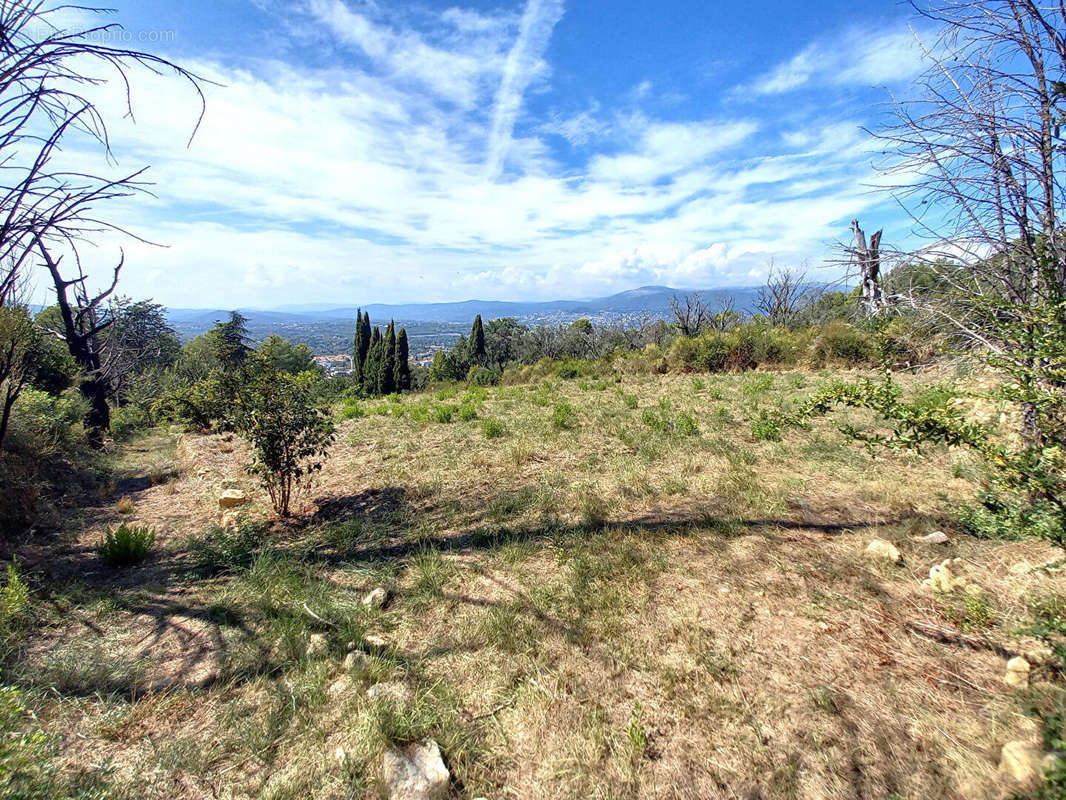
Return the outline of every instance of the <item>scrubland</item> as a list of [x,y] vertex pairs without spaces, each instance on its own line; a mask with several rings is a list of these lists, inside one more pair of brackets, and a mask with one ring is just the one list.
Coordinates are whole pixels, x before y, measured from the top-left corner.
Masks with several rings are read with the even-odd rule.
[[[1037,620],[1065,613],[1058,551],[1046,543],[974,538],[959,525],[960,509],[973,501],[976,464],[949,450],[867,453],[820,420],[808,430],[781,429],[771,411],[788,410],[834,373],[800,371],[543,380],[515,386],[461,388],[337,406],[338,442],[292,520],[273,520],[268,499],[244,471],[245,445],[234,437],[160,429],[121,446],[112,457],[112,483],[99,501],[64,517],[62,528],[17,555],[30,602],[8,604],[5,675],[37,722],[36,756],[75,797],[368,798],[381,796],[380,755],[391,742],[438,741],[456,798],[993,798],[1021,790],[996,770],[1005,741],[1041,739],[1028,709],[1056,688],[1035,658],[1029,689],[1004,684],[1005,659],[1036,646],[1024,631]],[[108,564],[93,551],[106,529],[124,523],[156,532],[148,558],[127,567]],[[950,557],[963,581],[954,592],[934,593],[921,586],[931,567]],[[217,497],[223,488],[242,488],[252,499],[223,529]],[[873,538],[891,541],[903,555],[898,565],[864,555]],[[388,593],[383,607],[362,602],[378,586]],[[917,393],[934,378],[920,375],[902,378]],[[948,544],[926,544],[918,538],[940,529]]]

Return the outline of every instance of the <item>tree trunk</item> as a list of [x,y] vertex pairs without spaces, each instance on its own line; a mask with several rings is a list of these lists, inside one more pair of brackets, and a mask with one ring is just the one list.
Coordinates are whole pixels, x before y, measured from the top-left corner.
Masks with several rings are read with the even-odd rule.
[[105,434],[110,430],[110,409],[107,401],[109,392],[107,382],[99,378],[92,378],[82,382],[79,388],[84,397],[89,401],[90,409],[85,418],[88,438],[91,445],[98,448],[103,445]]
[[880,280],[880,261],[879,248],[882,235],[882,229],[872,235],[868,248],[865,235],[859,224],[858,219],[853,219],[852,224],[855,240],[855,250],[860,272],[863,303],[868,313],[872,315],[880,313],[884,307],[884,303]]

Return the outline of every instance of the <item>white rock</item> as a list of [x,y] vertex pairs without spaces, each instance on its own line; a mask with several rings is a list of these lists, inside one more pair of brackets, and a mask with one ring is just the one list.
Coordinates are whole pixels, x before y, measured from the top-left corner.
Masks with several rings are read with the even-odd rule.
[[388,646],[388,642],[384,637],[373,634],[369,634],[364,637],[366,643],[374,647],[383,648]]
[[350,693],[354,685],[352,679],[346,675],[343,675],[331,683],[327,690],[327,694],[334,699],[339,698]]
[[364,607],[378,608],[382,608],[387,600],[387,591],[381,587],[377,587],[362,598],[362,603]]
[[222,528],[228,530],[237,530],[239,527],[241,519],[241,511],[233,510],[223,512],[220,523]]
[[957,566],[957,561],[949,559],[930,567],[929,578],[923,581],[923,587],[942,593],[950,593],[966,581],[956,576],[953,568]]
[[1051,662],[1054,656],[1054,652],[1049,648],[1042,646],[1036,646],[1025,651],[1024,655],[1026,660],[1031,664],[1040,665],[1045,665]]
[[442,800],[447,796],[450,780],[450,774],[443,762],[438,745],[431,739],[421,743],[413,743],[401,748],[389,748],[383,755],[383,776],[390,800]]
[[943,531],[934,531],[919,538],[919,541],[929,544],[945,544],[950,542],[949,538]]
[[367,697],[371,700],[391,700],[399,705],[403,705],[411,702],[414,698],[412,690],[404,684],[396,682],[385,682],[372,685],[367,691]]
[[1015,688],[1025,688],[1029,686],[1030,664],[1024,657],[1018,656],[1012,658],[1008,661],[1004,678],[1004,682],[1008,685]]
[[315,633],[310,636],[306,652],[308,658],[318,658],[326,655],[329,649],[327,640],[325,635],[320,633]]
[[867,546],[865,550],[865,554],[868,558],[887,561],[896,565],[903,559],[898,549],[891,543],[881,539],[873,539]]
[[1050,754],[1045,754],[1038,746],[1022,741],[1012,741],[1005,744],[1002,749],[999,771],[1019,783],[1026,784],[1035,784],[1041,777],[1044,769],[1054,763],[1055,757]]
[[364,652],[354,650],[346,654],[342,664],[344,670],[349,672],[361,668],[367,664],[368,658]]
[[220,508],[225,509],[233,508],[248,502],[247,495],[243,491],[236,489],[225,489],[219,496],[218,501]]

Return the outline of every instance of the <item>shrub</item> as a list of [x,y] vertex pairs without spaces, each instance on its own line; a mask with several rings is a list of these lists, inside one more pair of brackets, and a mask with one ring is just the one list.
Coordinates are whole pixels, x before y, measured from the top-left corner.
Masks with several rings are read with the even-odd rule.
[[126,515],[132,513],[134,509],[133,499],[128,495],[121,497],[116,506],[118,513]]
[[242,524],[236,529],[224,529],[217,526],[211,527],[202,535],[189,542],[189,549],[198,568],[210,573],[236,573],[247,569],[252,565],[265,532],[265,526],[258,523]]
[[491,386],[499,383],[501,375],[498,371],[493,370],[483,366],[472,366],[467,375],[467,382],[474,386]]
[[155,541],[156,534],[149,526],[136,526],[123,523],[116,529],[108,528],[103,539],[96,545],[96,552],[102,559],[114,565],[126,565],[138,562],[145,558]]
[[466,403],[458,407],[458,416],[461,421],[467,422],[475,420],[477,417],[477,412],[475,406],[469,403]]
[[151,427],[151,420],[144,409],[133,405],[115,407],[111,413],[111,435],[118,440],[126,440],[136,433]]
[[347,397],[344,400],[339,413],[340,418],[344,420],[360,418],[367,415],[357,398]]
[[484,436],[489,439],[503,438],[507,432],[503,423],[497,419],[493,418],[483,420],[481,428]]
[[629,394],[623,396],[623,400],[626,406],[631,409],[636,409],[638,406],[638,399],[636,395]]
[[758,416],[753,422],[751,426],[751,433],[754,438],[761,441],[781,441],[781,436],[782,426],[780,421],[776,416],[771,414],[764,409],[761,409]]
[[876,359],[877,347],[871,336],[854,327],[840,321],[824,325],[814,342],[812,356],[816,363],[823,364],[832,360],[839,360],[851,364],[868,363]]
[[438,423],[446,424],[451,422],[454,415],[458,409],[455,405],[443,404],[435,407],[433,411],[433,420]]
[[293,495],[307,486],[313,473],[321,469],[321,460],[325,458],[334,439],[334,426],[329,417],[312,402],[312,394],[317,377],[308,373],[295,376],[271,370],[242,375],[234,393],[236,400],[227,419],[226,427],[238,432],[253,445],[254,460],[247,470],[259,476],[262,484],[268,491],[275,511],[282,516],[288,516]]
[[566,380],[577,378],[580,374],[579,368],[576,362],[570,361],[566,361],[559,364],[556,368],[555,372],[558,378]]
[[576,413],[572,406],[567,403],[557,403],[554,408],[551,418],[552,425],[556,430],[573,429],[577,425]]

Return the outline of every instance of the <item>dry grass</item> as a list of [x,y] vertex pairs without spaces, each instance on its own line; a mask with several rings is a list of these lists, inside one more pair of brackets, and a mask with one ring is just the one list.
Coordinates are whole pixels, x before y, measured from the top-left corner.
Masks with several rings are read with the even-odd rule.
[[[918,544],[913,536],[951,526],[952,507],[973,491],[951,453],[869,459],[824,425],[768,443],[750,434],[760,409],[788,408],[821,378],[796,374],[635,378],[620,384],[577,381],[421,396],[363,404],[368,415],[342,423],[337,446],[296,523],[265,529],[262,540],[204,532],[219,521],[216,493],[233,482],[253,495],[247,519],[267,519],[270,502],[241,471],[243,444],[217,436],[184,436],[171,456],[164,437],[137,445],[125,462],[132,472],[117,493],[133,497],[126,519],[158,529],[157,552],[144,563],[119,572],[95,563],[90,547],[118,513],[114,499],[88,512],[67,550],[36,561],[41,611],[37,629],[12,667],[66,768],[106,769],[115,792],[133,797],[330,798],[378,796],[377,756],[386,743],[435,736],[454,777],[454,797],[577,798],[702,798],[1001,797],[1009,790],[996,776],[998,749],[1006,739],[1038,737],[1020,696],[1001,684],[1005,651],[1025,647],[1015,634],[1034,595],[1066,589],[1056,572],[1026,570],[1056,555],[1042,544],[977,541],[955,533],[949,547]],[[932,597],[919,588],[930,566],[950,555],[961,559],[982,600]],[[895,541],[905,556],[902,567],[874,566],[861,553],[873,535]],[[913,623],[950,631],[979,630],[988,648],[942,644],[916,632]],[[392,598],[382,611],[362,606],[363,593],[381,584]],[[404,699],[367,698],[367,687],[395,683]],[[329,652],[308,656],[311,634],[325,634]],[[367,656],[348,674],[341,665],[350,648]],[[470,408],[438,423],[440,405]],[[181,463],[180,474],[158,468],[166,458]]]

